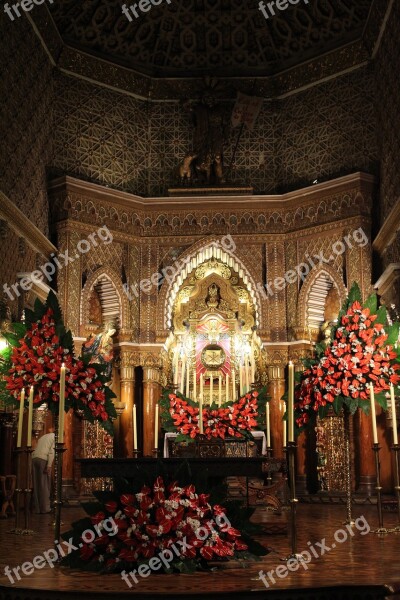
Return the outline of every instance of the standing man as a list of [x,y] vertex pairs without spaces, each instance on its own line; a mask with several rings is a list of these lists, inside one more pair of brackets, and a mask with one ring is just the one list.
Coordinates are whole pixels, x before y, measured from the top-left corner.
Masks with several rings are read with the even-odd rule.
[[32,455],[34,498],[35,512],[43,514],[51,512],[50,501],[50,490],[51,472],[54,458],[55,436],[53,426],[47,434],[43,435],[38,441],[37,445]]

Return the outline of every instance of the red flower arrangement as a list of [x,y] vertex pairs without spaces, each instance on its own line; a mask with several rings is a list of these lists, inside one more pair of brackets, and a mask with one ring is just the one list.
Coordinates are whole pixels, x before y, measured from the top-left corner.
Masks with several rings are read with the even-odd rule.
[[88,364],[89,357],[75,358],[73,348],[73,340],[70,332],[66,332],[62,322],[60,309],[55,295],[51,292],[45,304],[37,302],[35,306],[35,312],[26,311],[26,326],[18,325],[14,334],[8,334],[8,340],[12,347],[10,358],[11,366],[3,377],[6,383],[6,389],[16,402],[19,398],[22,390],[34,385],[34,404],[39,405],[45,402],[54,413],[58,413],[60,370],[63,363],[66,367],[65,408],[67,412],[70,408],[83,411],[85,417],[92,421],[99,420],[107,430],[113,431],[110,419],[117,417],[111,400],[114,395],[106,384],[107,378],[103,375],[104,365]]
[[[232,526],[226,514],[227,509],[220,505],[210,505],[208,494],[198,494],[193,484],[180,487],[177,482],[166,485],[162,477],[157,477],[152,487],[144,486],[136,493],[108,494],[108,499],[99,505],[94,512],[94,504],[87,505],[92,514],[91,522],[102,535],[88,543],[82,531],[88,520],[73,524],[75,530],[63,535],[67,540],[72,536],[76,546],[80,548],[73,556],[69,555],[62,561],[73,567],[90,568],[110,572],[119,572],[138,564],[145,564],[154,557],[161,556],[164,551],[170,550],[174,558],[168,563],[163,563],[163,570],[169,572],[174,569],[183,570],[193,570],[205,561],[219,559],[240,558],[242,553],[248,550],[248,545],[243,541],[241,532]],[[106,519],[112,522],[112,528],[103,526]],[[259,546],[260,554],[267,552],[263,547]],[[105,493],[94,493],[101,499]]]
[[[265,393],[262,389],[261,392],[255,391],[249,392],[237,401],[231,404],[226,403],[218,407],[215,403],[211,406],[203,405],[203,431],[206,439],[218,438],[225,439],[226,437],[251,438],[250,432],[258,428],[265,418],[265,402],[261,405],[259,401],[261,395],[264,399]],[[199,404],[179,394],[172,393],[166,390],[160,403],[164,429],[168,431],[177,431],[179,435],[178,442],[184,439],[193,440],[200,434],[199,421]]]
[[367,413],[369,407],[369,392],[367,387],[372,382],[376,399],[386,409],[385,392],[389,390],[390,383],[398,386],[400,379],[398,371],[400,370],[399,349],[394,348],[399,336],[399,323],[388,325],[385,306],[377,310],[377,295],[370,296],[364,306],[361,305],[361,295],[358,287],[355,283],[338,319],[338,325],[332,334],[332,342],[326,347],[322,345],[317,345],[317,356],[309,361],[308,367],[301,375],[300,383],[295,392],[296,424],[301,427],[314,420],[317,413],[322,417],[326,415],[328,408],[332,404],[337,414],[344,404],[353,413],[360,407]]

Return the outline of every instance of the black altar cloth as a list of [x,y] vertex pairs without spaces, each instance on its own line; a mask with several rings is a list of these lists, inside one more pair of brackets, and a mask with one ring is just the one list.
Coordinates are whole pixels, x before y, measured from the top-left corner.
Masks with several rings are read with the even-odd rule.
[[88,478],[104,477],[134,479],[136,474],[145,472],[149,477],[157,477],[161,470],[172,477],[176,476],[179,470],[184,466],[194,473],[204,475],[206,471],[211,478],[222,478],[234,476],[245,477],[264,478],[268,473],[279,472],[284,468],[283,460],[259,456],[253,457],[228,458],[224,457],[191,458],[111,458],[77,459],[81,466],[81,476]]

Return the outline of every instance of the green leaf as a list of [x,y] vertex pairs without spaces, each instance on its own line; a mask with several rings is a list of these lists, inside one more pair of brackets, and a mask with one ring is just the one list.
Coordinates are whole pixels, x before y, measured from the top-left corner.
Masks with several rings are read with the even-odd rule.
[[352,304],[357,301],[361,303],[362,299],[360,288],[358,284],[359,283],[354,282],[350,290],[348,298],[349,302],[349,304]]
[[367,298],[363,308],[367,308],[369,309],[371,314],[376,314],[378,307],[378,300],[377,295],[374,293]]
[[35,301],[34,306],[34,310],[35,320],[37,321],[41,319],[44,315],[46,311],[46,308],[44,304],[37,298]]
[[329,405],[324,405],[326,406],[321,406],[318,411],[318,414],[321,419],[323,419],[327,417],[329,412]]
[[333,407],[336,415],[338,415],[342,409],[344,400],[342,396],[338,396],[334,398]]
[[388,407],[387,404],[387,399],[385,393],[386,392],[382,392],[378,394],[375,394],[375,402],[377,403],[386,411]]
[[377,320],[376,318],[375,324],[380,323],[378,324],[386,325],[387,323],[387,310],[385,306],[381,306],[377,312]]
[[396,322],[391,325],[388,330],[388,338],[386,343],[389,345],[393,345],[398,341],[399,337],[400,327],[400,323]]

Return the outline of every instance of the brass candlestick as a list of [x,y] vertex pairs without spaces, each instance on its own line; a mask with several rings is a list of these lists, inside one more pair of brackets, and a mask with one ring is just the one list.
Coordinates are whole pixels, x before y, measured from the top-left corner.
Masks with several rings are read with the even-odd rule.
[[137,459],[138,458],[139,458],[141,453],[140,450],[136,449],[134,449],[133,452],[133,458]]
[[379,453],[381,448],[379,443],[373,443],[373,449],[375,454],[376,476],[376,481],[377,501],[378,515],[379,527],[374,530],[370,530],[374,533],[379,534],[386,534],[390,531],[384,527],[383,517],[382,502],[382,489],[380,477],[380,464]]
[[345,453],[345,474],[346,496],[346,513],[347,517],[344,524],[354,525],[355,522],[352,516],[352,491],[351,468],[351,456],[350,441],[351,435],[350,414],[348,410],[344,410],[344,415]]
[[8,532],[16,535],[20,535],[23,533],[23,529],[20,526],[20,518],[21,500],[21,496],[23,492],[22,484],[21,479],[21,456],[24,451],[21,447],[17,447],[15,451],[16,455],[16,471],[17,479],[15,492],[16,496],[16,502],[15,511],[16,509],[15,518],[15,523],[14,528]]
[[31,476],[32,466],[32,446],[27,446],[25,450],[26,458],[26,474],[24,494],[24,529],[22,532],[23,535],[33,535],[35,532],[29,527],[30,523],[30,505],[32,494]]
[[[271,446],[268,446],[266,451],[266,455],[268,458],[268,459],[272,458],[273,452],[273,450]],[[267,482],[268,486],[271,486],[272,484],[272,474],[270,470],[268,470],[267,475]]]
[[158,448],[154,448],[152,452],[153,458],[158,458],[159,456],[159,450]]
[[400,532],[400,485],[399,462],[399,458],[400,444],[395,444],[391,447],[394,452],[395,462],[395,489],[397,500],[398,524],[393,531]]
[[57,549],[57,545],[60,539],[61,519],[61,511],[63,503],[62,498],[62,478],[63,458],[63,454],[66,450],[63,443],[56,442],[55,446],[56,458],[56,495],[54,503],[55,514],[54,527],[54,537],[56,549]]
[[287,446],[287,450],[289,462],[289,474],[290,496],[289,500],[290,506],[290,526],[291,548],[291,553],[285,558],[282,560],[288,561],[292,559],[299,561],[303,560],[302,555],[297,552],[297,507],[298,499],[296,498],[295,481],[295,454],[297,445],[296,442],[288,442]]

